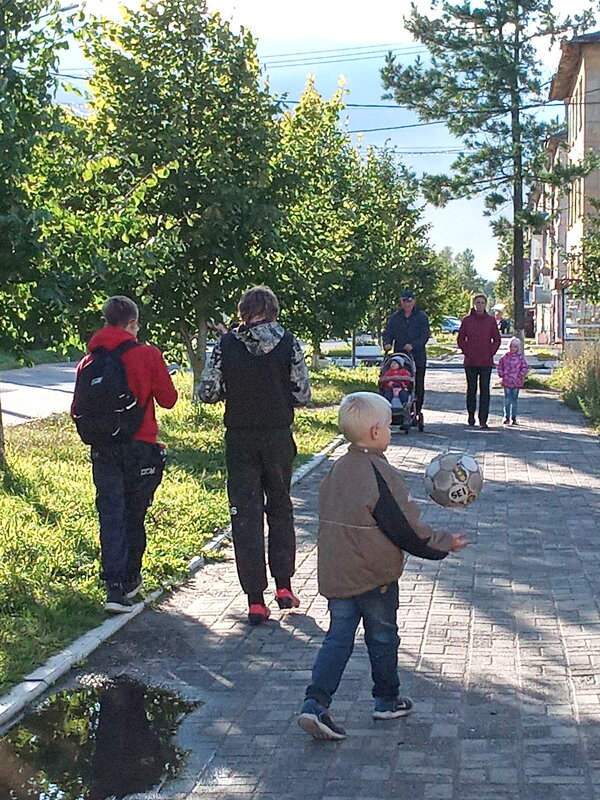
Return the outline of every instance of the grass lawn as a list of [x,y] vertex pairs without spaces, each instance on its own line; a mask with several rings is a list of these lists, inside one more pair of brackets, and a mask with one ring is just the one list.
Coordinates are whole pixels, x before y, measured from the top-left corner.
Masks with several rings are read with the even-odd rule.
[[[81,443],[67,414],[6,429],[8,467],[0,475],[0,694],[80,634],[103,621],[104,586],[99,580],[97,521],[87,446]],[[160,412],[161,439],[169,448],[171,459],[162,484],[147,515],[148,547],[145,559],[145,582],[148,590],[182,580],[191,557],[200,553],[213,535],[228,524],[223,445],[222,406],[195,405],[190,402],[191,376],[182,374],[176,377],[181,397],[174,410]],[[345,393],[360,390],[376,390],[376,368],[343,369],[330,367],[312,376],[314,407],[296,412],[295,436],[298,447],[297,465],[305,461],[337,435],[336,405]]]
[[[436,341],[427,345],[427,356],[434,358],[443,358],[446,356],[450,356],[459,351],[456,344],[456,335],[453,341],[451,336],[443,336],[445,337],[436,336]],[[331,347],[323,354],[329,358],[351,358],[351,348],[347,346],[340,346],[338,347]],[[383,349],[381,353],[383,356]]]
[[[10,353],[0,351],[0,370],[6,370],[41,364],[63,362],[68,361],[69,357],[52,350],[39,349],[41,350],[27,350],[22,358]],[[73,350],[71,354],[70,360],[77,360],[83,354]]]

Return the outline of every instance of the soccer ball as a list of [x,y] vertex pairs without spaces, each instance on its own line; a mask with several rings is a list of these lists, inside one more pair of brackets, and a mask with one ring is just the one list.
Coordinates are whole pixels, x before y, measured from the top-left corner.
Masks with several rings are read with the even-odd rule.
[[457,507],[466,506],[477,498],[483,487],[483,477],[481,469],[475,459],[466,453],[449,451],[435,456],[425,470],[424,481],[424,486],[427,493],[435,502],[444,507]]

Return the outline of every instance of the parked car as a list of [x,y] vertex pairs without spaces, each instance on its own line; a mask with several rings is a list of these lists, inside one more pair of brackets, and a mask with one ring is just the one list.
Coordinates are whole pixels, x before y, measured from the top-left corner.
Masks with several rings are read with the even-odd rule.
[[461,325],[461,320],[455,317],[447,317],[442,320],[441,327],[442,332],[447,333],[458,333]]

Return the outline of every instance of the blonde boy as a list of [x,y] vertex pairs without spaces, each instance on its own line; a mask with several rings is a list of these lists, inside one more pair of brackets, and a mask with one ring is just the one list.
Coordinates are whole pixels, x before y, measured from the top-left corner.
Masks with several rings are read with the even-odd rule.
[[317,739],[342,740],[346,735],[344,729],[332,721],[328,709],[353,649],[355,633],[362,619],[373,677],[374,719],[390,719],[408,715],[414,706],[409,698],[400,697],[397,664],[398,635],[396,617],[398,606],[398,581],[404,567],[404,551],[423,558],[440,559],[467,546],[464,534],[438,533],[420,520],[418,507],[410,499],[401,473],[389,464],[384,454],[390,443],[391,408],[389,402],[377,393],[359,392],[344,397],[339,410],[339,427],[350,443],[346,454],[339,459],[322,482],[319,495],[318,577],[320,593],[329,599],[330,626],[315,662],[299,721],[300,726]]

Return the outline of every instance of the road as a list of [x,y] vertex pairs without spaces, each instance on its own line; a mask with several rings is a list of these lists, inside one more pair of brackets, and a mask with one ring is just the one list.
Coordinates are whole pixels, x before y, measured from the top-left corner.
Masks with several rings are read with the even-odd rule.
[[[4,371],[0,371],[0,399],[2,407],[2,421],[5,426],[20,424],[55,413],[69,411],[73,389],[76,363],[56,363]],[[462,354],[458,354],[443,360],[429,359],[429,369],[453,367],[461,369],[462,365]],[[539,371],[539,366],[535,357],[527,357],[531,367]],[[508,338],[505,338],[499,355],[506,350]]]
[[68,411],[70,407],[74,383],[76,365],[72,363],[55,363],[11,370],[0,371],[0,399],[2,407],[2,421],[5,426],[20,424],[55,413]]

